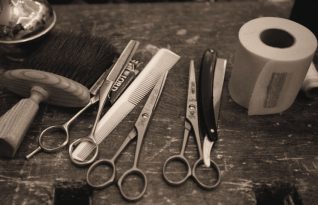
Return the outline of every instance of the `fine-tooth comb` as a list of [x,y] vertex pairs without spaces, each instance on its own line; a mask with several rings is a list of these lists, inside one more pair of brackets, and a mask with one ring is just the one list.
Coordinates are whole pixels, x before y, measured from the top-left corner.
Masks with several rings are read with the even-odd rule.
[[[95,135],[95,140],[97,144],[100,144],[113,130],[134,108],[151,90],[155,85],[160,77],[166,72],[172,68],[176,63],[179,59],[181,57],[167,49],[160,49],[136,78],[120,97],[102,118],[98,123]],[[83,142],[74,150],[73,155],[74,159],[81,161],[85,160],[90,154],[94,149],[94,147],[91,143]]]

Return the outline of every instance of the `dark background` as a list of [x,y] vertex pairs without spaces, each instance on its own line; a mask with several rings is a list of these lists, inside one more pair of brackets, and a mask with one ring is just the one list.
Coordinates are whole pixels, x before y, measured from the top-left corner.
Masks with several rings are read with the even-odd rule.
[[[95,3],[125,3],[144,2],[186,2],[186,1],[191,2],[219,2],[217,1],[224,2],[228,2],[247,1],[255,1],[264,2],[268,1],[273,2],[279,2],[286,1],[284,2],[292,1],[294,0],[50,0],[48,1],[52,4],[76,4]],[[302,0],[305,1],[307,0]]]
[[293,2],[294,6],[291,12],[290,19],[302,24],[311,30],[318,37],[318,26],[317,22],[318,16],[318,0],[47,0],[52,4],[83,4],[116,3],[125,3],[150,2],[154,2],[158,3],[163,2],[230,2],[249,1],[279,3],[280,2]]

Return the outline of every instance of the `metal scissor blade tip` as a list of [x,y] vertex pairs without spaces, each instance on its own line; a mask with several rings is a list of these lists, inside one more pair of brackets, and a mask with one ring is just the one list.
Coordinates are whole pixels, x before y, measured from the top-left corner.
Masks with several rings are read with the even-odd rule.
[[190,61],[190,68],[193,69],[194,69],[195,65],[194,67],[194,60],[192,58]]
[[120,56],[116,61],[110,68],[110,69],[109,73],[106,68],[106,70],[97,80],[91,87],[90,90],[91,95],[96,95],[102,86],[106,78],[107,79],[114,81],[116,80],[116,79],[120,74],[120,72],[124,70],[124,69],[135,53],[139,45],[139,42],[131,39]]
[[194,82],[195,82],[195,69],[194,60],[192,59],[190,60],[189,73],[189,83]]
[[117,78],[127,65],[132,58],[135,53],[140,43],[139,42],[131,39],[124,49],[114,65],[113,66],[110,72],[107,77],[107,79],[112,81],[116,81]]

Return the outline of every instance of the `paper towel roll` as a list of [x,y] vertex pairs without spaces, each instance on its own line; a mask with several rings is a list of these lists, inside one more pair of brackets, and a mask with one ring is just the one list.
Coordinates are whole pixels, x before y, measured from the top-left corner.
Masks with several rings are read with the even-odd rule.
[[231,96],[235,102],[248,109],[248,115],[259,115],[279,113],[287,109],[294,101],[301,86],[310,64],[317,46],[317,41],[313,33],[303,26],[287,19],[272,17],[262,17],[250,21],[243,25],[239,32],[239,44],[237,50],[229,84],[229,91]]

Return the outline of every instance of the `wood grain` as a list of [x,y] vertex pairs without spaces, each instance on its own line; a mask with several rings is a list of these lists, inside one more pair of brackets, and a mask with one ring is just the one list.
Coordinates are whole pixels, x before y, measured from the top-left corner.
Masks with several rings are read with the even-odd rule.
[[38,103],[30,99],[22,99],[14,106],[0,118],[0,157],[14,157],[15,154],[23,139],[23,138],[27,131],[32,121],[36,114],[39,107]]
[[[318,160],[317,156],[318,144],[318,103],[307,99],[300,93],[292,107],[281,114],[265,116],[247,116],[247,110],[239,106],[231,100],[227,87],[236,47],[238,30],[247,21],[260,16],[270,16],[289,17],[291,3],[283,3],[251,1],[235,3],[182,3],[99,5],[55,6],[59,21],[55,29],[72,30],[111,38],[118,50],[122,50],[129,39],[141,40],[143,46],[152,45],[167,47],[183,57],[170,72],[159,103],[147,133],[140,156],[139,167],[145,171],[149,184],[145,195],[142,200],[131,204],[202,204],[235,205],[256,205],[255,191],[261,184],[274,185],[279,181],[295,185],[304,205],[316,204],[318,196]],[[180,151],[182,141],[186,101],[189,60],[194,58],[197,68],[203,52],[208,46],[216,49],[221,57],[228,59],[228,65],[225,78],[219,124],[219,140],[213,149],[211,157],[220,165],[222,176],[221,186],[212,191],[203,191],[191,180],[179,187],[170,187],[162,178],[161,172],[164,161],[170,156]],[[3,205],[22,204],[52,204],[55,180],[63,180],[71,183],[75,180],[84,180],[87,170],[74,167],[69,160],[66,149],[56,154],[41,153],[29,161],[24,161],[24,156],[37,147],[37,137],[40,131],[50,125],[63,122],[71,117],[77,110],[59,108],[51,106],[42,106],[36,118],[19,149],[14,160],[0,160],[0,198]],[[100,157],[111,157],[118,148],[132,127],[138,116],[144,102],[142,102],[124,120],[101,145]],[[94,191],[92,197],[93,204],[125,204],[116,186],[111,186],[106,189]],[[92,109],[79,118],[71,130],[71,141],[88,134],[93,123],[96,109]],[[126,149],[117,162],[119,175],[133,164],[134,143]],[[8,92],[0,90],[0,114],[18,99]],[[192,137],[185,153],[193,163],[197,153]]]
[[60,106],[71,107],[83,107],[88,103],[90,96],[88,89],[84,86],[74,81],[64,77],[51,73],[37,70],[27,69],[15,69],[7,71],[3,74],[1,80],[4,86],[9,90],[23,97],[29,97],[31,89],[36,86],[43,89],[47,92],[48,96],[43,99],[39,99],[38,103],[45,99],[47,103]]
[[90,95],[88,89],[80,84],[66,78],[50,73],[41,71],[24,69],[18,69],[5,72],[1,77],[2,84],[8,89],[22,96],[26,97],[30,95],[30,97],[21,100],[0,118],[0,156],[5,157],[14,157],[14,156],[22,141],[39,108],[39,103],[46,101],[56,105],[72,107],[80,107],[85,105],[88,103]]

